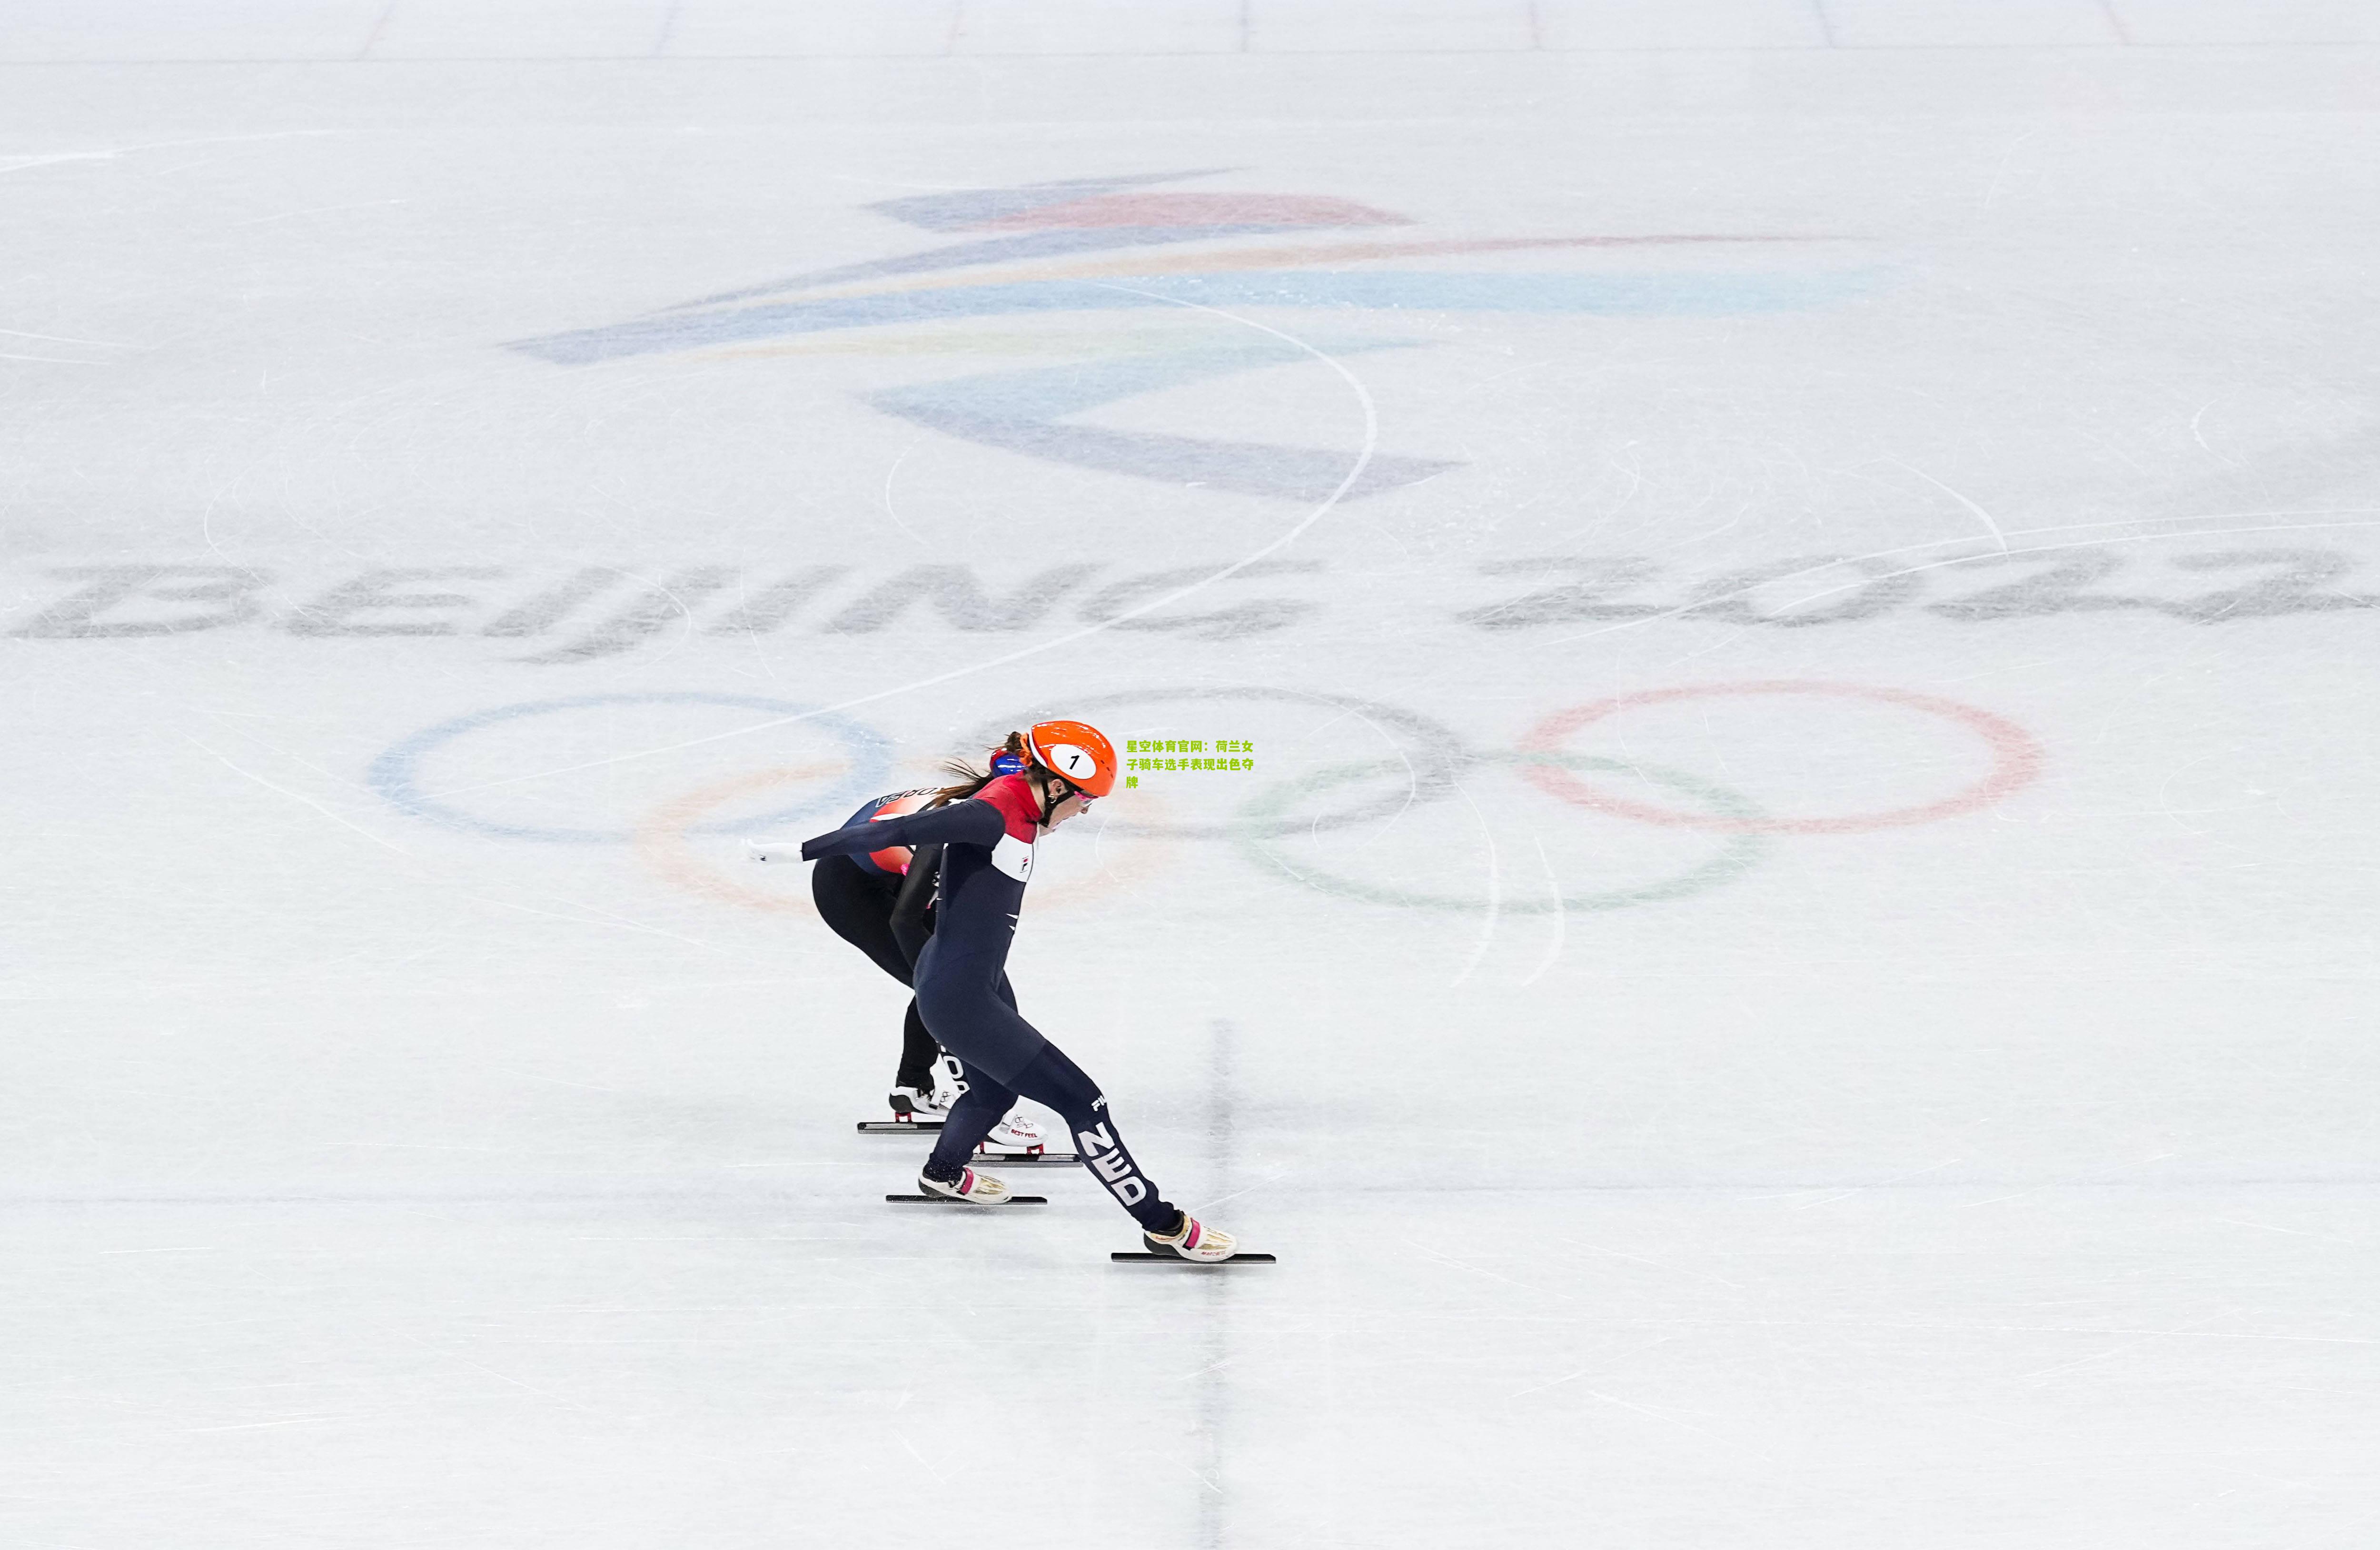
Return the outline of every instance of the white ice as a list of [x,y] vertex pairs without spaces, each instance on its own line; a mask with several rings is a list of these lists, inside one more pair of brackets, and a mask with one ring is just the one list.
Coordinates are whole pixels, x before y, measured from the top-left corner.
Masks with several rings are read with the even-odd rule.
[[[2344,1547],[2380,1544],[2380,1237],[2372,943],[2380,921],[2373,306],[2380,21],[2347,0],[1763,0],[775,4],[761,0],[21,0],[0,9],[0,629],[8,740],[0,1063],[0,1544],[47,1550],[1057,1544],[1135,1546]],[[903,1214],[918,1144],[854,1135],[891,1079],[901,998],[745,840],[803,836],[1034,714],[1075,712],[1128,740],[1250,741],[1254,771],[1154,771],[1045,844],[1012,967],[1027,1014],[1093,1073],[1160,1185],[1281,1263],[1214,1275],[1110,1265],[1131,1223],[1078,1172],[1014,1173],[1052,1202],[1031,1215]]]

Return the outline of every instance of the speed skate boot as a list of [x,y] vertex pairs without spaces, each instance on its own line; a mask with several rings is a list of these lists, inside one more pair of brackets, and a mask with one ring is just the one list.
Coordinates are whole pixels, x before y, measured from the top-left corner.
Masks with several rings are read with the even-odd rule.
[[963,1167],[957,1180],[946,1182],[935,1179],[921,1173],[918,1182],[920,1192],[972,1204],[990,1206],[1008,1203],[1012,1191],[1003,1181]]
[[1177,1221],[1172,1234],[1160,1234],[1144,1231],[1144,1242],[1148,1251],[1160,1254],[1170,1253],[1192,1262],[1211,1263],[1231,1259],[1237,1250],[1236,1241],[1232,1236],[1217,1229],[1207,1227],[1184,1212],[1177,1212]]
[[976,1148],[977,1156],[993,1159],[1004,1157],[1038,1157],[1046,1150],[1044,1134],[1037,1123],[1025,1116],[1021,1108],[1013,1111],[1002,1120]]
[[896,1086],[888,1092],[888,1101],[896,1123],[941,1122],[947,1118],[948,1105],[938,1092],[929,1092],[915,1087]]

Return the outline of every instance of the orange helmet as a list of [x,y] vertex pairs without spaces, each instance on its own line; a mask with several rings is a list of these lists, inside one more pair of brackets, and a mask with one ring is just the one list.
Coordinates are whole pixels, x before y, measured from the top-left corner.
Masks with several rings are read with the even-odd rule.
[[1071,720],[1055,720],[1035,724],[1026,734],[1026,743],[1037,762],[1090,798],[1106,797],[1114,787],[1118,765],[1113,747],[1104,733],[1086,723]]

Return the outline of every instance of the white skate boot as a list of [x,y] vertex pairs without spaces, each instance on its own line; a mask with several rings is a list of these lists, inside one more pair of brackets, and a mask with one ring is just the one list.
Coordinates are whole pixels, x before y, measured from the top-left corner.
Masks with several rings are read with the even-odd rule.
[[929,1093],[914,1088],[897,1086],[889,1091],[888,1101],[896,1122],[910,1123],[924,1122],[940,1123],[948,1117],[948,1105],[938,1092]]
[[972,1168],[963,1168],[958,1181],[948,1183],[935,1180],[921,1174],[918,1182],[920,1192],[978,1205],[999,1205],[1008,1203],[1012,1191],[1002,1180],[975,1172]]
[[1204,1226],[1184,1212],[1178,1214],[1176,1231],[1170,1236],[1144,1231],[1144,1243],[1151,1252],[1161,1254],[1171,1253],[1185,1260],[1202,1263],[1213,1263],[1231,1259],[1237,1251],[1236,1240],[1229,1234]]
[[1025,1116],[1020,1107],[1004,1117],[976,1148],[977,1155],[989,1158],[1040,1156],[1045,1149],[1045,1137],[1038,1123]]

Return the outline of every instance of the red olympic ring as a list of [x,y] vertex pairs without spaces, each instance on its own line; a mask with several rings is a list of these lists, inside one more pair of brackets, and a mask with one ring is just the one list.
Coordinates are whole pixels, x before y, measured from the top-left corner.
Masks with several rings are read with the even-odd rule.
[[2033,735],[2009,719],[1959,702],[1901,690],[1851,684],[1802,681],[1764,681],[1695,686],[1621,695],[1553,714],[1517,744],[1524,753],[1556,753],[1577,729],[1627,708],[1703,697],[1790,694],[1863,700],[1915,709],[1950,720],[1980,736],[1994,754],[1994,766],[1979,782],[1940,801],[1869,815],[1797,819],[1734,818],[1668,810],[1598,793],[1565,768],[1552,764],[1524,764],[1522,775],[1547,793],[1574,804],[1653,824],[1742,834],[1849,834],[1914,824],[1976,812],[2032,782],[2041,772],[2045,751]]

